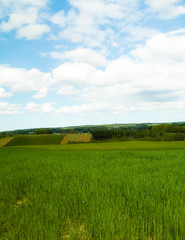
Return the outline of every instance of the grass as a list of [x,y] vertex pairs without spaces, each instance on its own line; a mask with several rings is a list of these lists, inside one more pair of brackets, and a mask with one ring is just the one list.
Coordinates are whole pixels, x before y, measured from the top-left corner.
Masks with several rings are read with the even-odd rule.
[[125,142],[118,142],[98,143],[93,143],[75,144],[55,145],[49,145],[35,146],[37,145],[31,146],[25,146],[31,148],[32,148],[56,150],[69,151],[85,151],[83,150],[90,151],[123,151],[132,150],[130,151],[137,150],[160,150],[185,149],[185,141],[156,142],[152,141],[153,142],[147,141],[127,141]]
[[86,143],[91,141],[92,135],[93,134],[67,134],[62,140],[60,144],[76,143]]
[[9,144],[7,143],[13,139],[12,137],[7,137],[5,138],[0,138],[0,148],[5,146],[7,144]]
[[59,144],[65,135],[47,135],[43,134],[45,135],[39,135],[21,136],[17,136],[13,138],[12,139],[12,140],[7,143],[6,146],[15,146],[32,145],[46,145],[55,144]]
[[[56,151],[46,149],[37,149],[25,147],[0,148],[0,239],[29,239],[57,240],[62,239],[118,240],[175,240],[185,240],[185,183],[185,150],[149,151]],[[84,147],[88,144],[78,144]]]

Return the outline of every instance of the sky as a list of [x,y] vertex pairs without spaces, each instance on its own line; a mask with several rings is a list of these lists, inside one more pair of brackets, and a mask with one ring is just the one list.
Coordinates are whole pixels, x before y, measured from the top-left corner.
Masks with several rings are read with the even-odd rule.
[[66,0],[0,0],[0,131],[19,129],[49,127],[57,127],[98,124],[156,122],[170,122],[185,121],[185,1],[181,0]]

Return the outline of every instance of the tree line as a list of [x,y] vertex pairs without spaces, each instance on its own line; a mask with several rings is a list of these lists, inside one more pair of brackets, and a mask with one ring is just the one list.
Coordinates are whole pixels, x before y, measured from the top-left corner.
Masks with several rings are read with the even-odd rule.
[[149,123],[137,124],[122,124],[100,125],[79,126],[73,127],[44,128],[38,129],[29,129],[9,131],[4,132],[0,132],[0,138],[10,136],[21,135],[44,134],[58,134],[81,133],[92,133],[94,141],[108,141],[106,140],[115,141],[113,140],[127,141],[137,139],[137,140],[158,141],[181,141],[185,140],[185,122],[180,123],[156,124]]
[[158,125],[150,126],[146,129],[136,129],[102,129],[94,130],[92,131],[93,139],[102,141],[109,140],[117,140],[119,139],[125,141],[137,139],[138,140],[159,141],[181,141],[185,140],[185,125],[181,126],[176,126],[172,124],[156,124]]

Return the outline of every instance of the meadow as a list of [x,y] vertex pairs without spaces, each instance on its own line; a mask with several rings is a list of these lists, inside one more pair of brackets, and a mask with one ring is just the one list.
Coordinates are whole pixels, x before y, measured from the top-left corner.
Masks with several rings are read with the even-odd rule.
[[[42,134],[40,135],[24,135],[16,136],[11,138],[5,138],[4,141],[7,139],[7,143],[3,146],[15,146],[32,145],[45,145],[56,144],[60,144],[65,135],[56,135],[46,134]],[[3,138],[2,139],[1,141],[3,141]]]
[[[149,145],[154,150],[141,150],[141,145],[137,152],[133,150],[137,143],[132,142],[132,149],[121,151],[117,147],[116,151],[111,150],[111,145],[105,144],[103,150],[97,151],[97,145],[91,144],[91,148],[81,151],[76,151],[77,146],[81,148],[89,145],[89,143],[83,144],[56,145],[13,147],[0,148],[0,239],[19,239],[68,240],[66,239],[119,240],[185,240],[185,149],[161,150],[159,145]],[[184,143],[177,145],[182,148]],[[167,149],[171,146],[163,145]],[[67,149],[68,145],[72,149]],[[112,148],[116,147],[113,143]]]
[[[38,145],[27,145],[26,147],[30,148],[47,149],[63,151],[115,151],[120,151],[145,150],[168,150],[185,149],[185,141],[176,141],[164,142],[144,141],[127,141],[123,142],[106,142],[88,143],[82,144],[84,143],[74,144],[62,144]],[[21,147],[20,143],[15,145],[13,146],[15,147]]]

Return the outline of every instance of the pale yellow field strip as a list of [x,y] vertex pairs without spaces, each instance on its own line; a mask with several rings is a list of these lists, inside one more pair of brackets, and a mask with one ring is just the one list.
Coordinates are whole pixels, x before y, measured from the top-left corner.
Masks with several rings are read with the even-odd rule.
[[93,134],[69,134],[65,136],[62,140],[60,144],[76,143],[86,143],[91,141],[92,135]]
[[9,141],[13,139],[13,137],[6,137],[8,138],[4,138],[0,139],[0,147],[2,147],[6,145]]

